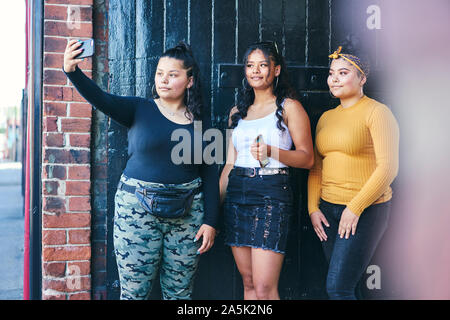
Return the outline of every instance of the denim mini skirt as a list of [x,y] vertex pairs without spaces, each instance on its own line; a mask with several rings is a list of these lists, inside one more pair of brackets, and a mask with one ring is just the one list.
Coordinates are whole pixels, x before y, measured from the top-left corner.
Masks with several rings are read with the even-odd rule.
[[237,175],[234,169],[230,172],[226,196],[224,203],[225,243],[230,246],[260,248],[280,253],[285,254],[290,221],[293,211],[293,198],[289,175],[280,174],[270,175],[257,175],[253,177]]

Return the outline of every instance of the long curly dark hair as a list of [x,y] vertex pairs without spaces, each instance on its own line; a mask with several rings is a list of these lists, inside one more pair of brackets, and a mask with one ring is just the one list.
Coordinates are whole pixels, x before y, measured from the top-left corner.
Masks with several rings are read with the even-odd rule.
[[[278,50],[278,48],[275,42],[267,41],[255,43],[249,46],[246,51],[243,59],[244,69],[247,63],[248,57],[255,50],[261,50],[266,58],[271,60],[276,66],[280,66],[281,70],[278,77],[274,78],[273,89],[273,93],[276,97],[276,106],[277,104],[276,116],[278,119],[277,126],[282,132],[286,128],[282,126],[283,116],[283,111],[282,102],[287,98],[296,99],[296,94],[290,83],[288,73],[286,67],[284,58]],[[232,122],[230,128],[235,128],[237,125],[240,119],[244,119],[247,115],[248,109],[254,102],[255,96],[253,88],[249,84],[245,76],[243,82],[243,87],[240,91],[237,106],[238,111],[233,114],[231,118]]]
[[[202,120],[203,104],[200,76],[200,70],[189,45],[182,41],[180,41],[176,46],[167,50],[161,55],[160,59],[164,57],[174,58],[183,62],[183,67],[187,72],[187,77],[193,77],[193,85],[185,91],[184,102],[186,106],[185,116],[190,120]],[[152,90],[152,94],[154,99],[160,98],[155,90]],[[191,114],[193,115],[194,119],[192,119]]]

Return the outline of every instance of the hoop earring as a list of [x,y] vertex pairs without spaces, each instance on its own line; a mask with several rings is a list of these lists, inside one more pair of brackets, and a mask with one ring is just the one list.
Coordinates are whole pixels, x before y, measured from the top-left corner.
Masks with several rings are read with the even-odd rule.
[[151,93],[154,100],[155,99],[159,98],[159,97],[156,91],[155,84],[153,84],[151,89]]
[[186,101],[186,106],[189,106],[190,98],[190,92],[189,94],[190,90],[188,87],[186,90],[187,94]]

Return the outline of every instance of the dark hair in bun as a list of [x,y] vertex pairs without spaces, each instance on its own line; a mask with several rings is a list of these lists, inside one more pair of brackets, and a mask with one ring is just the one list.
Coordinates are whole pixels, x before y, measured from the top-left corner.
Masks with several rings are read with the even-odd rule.
[[[180,41],[176,46],[165,51],[160,58],[167,57],[179,60],[183,62],[183,67],[187,72],[188,77],[193,77],[193,84],[190,88],[186,89],[184,100],[184,102],[187,108],[186,117],[192,120],[190,116],[189,111],[194,116],[194,120],[202,120],[203,104],[201,91],[200,70],[189,45],[182,41]],[[159,98],[155,92],[153,92],[154,98]]]

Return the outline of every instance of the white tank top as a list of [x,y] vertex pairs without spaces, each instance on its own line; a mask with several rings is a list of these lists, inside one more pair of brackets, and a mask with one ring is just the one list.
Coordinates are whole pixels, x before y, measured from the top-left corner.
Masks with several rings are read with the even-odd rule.
[[[287,127],[282,120],[281,125],[286,129],[282,132],[277,126],[278,119],[276,116],[276,110],[265,117],[253,120],[245,120],[241,119],[233,130],[232,137],[233,144],[237,152],[237,157],[235,162],[235,166],[244,167],[260,167],[259,161],[254,158],[250,152],[250,148],[259,134],[261,134],[265,143],[283,150],[290,150],[293,142]],[[286,165],[272,158],[269,158],[270,162],[267,166],[269,168],[274,168],[287,167]],[[282,106],[284,106],[284,102],[283,100]]]

